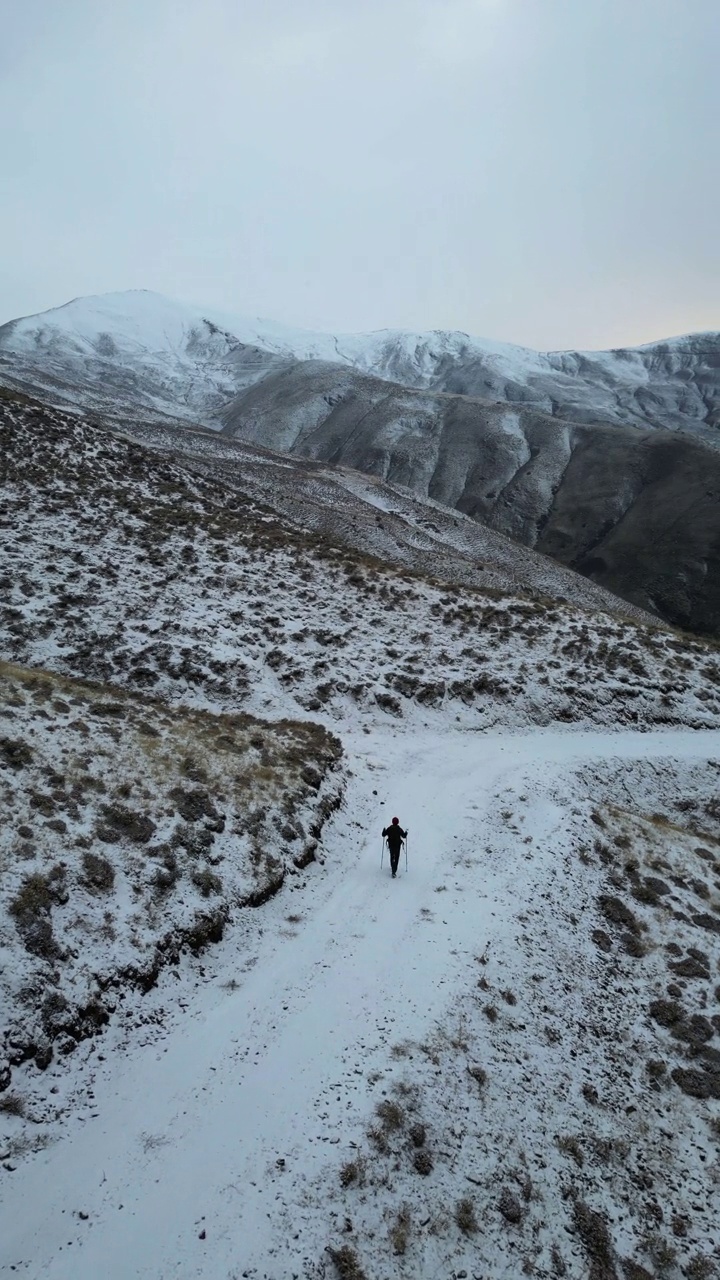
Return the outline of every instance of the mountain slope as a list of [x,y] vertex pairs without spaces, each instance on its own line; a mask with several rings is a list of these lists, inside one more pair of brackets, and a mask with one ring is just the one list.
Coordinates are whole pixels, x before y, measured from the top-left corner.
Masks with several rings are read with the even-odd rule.
[[462,511],[474,519],[585,574],[610,591],[681,626],[714,634],[720,633],[720,452],[685,434],[617,426],[564,423],[530,409],[496,405],[478,399],[407,389],[330,364],[306,361],[273,375],[239,395],[224,413],[225,432],[257,444],[365,471]]
[[336,362],[401,385],[524,405],[565,420],[590,423],[600,421],[693,431],[716,443],[720,426],[720,332],[686,335],[638,347],[592,352],[563,351],[539,352],[512,344],[496,343],[460,332],[439,330],[426,333],[386,330],[356,335],[301,334],[270,323],[239,321],[233,330],[262,348],[301,359]]
[[695,432],[717,444],[720,421],[720,333],[689,335],[640,347],[601,352],[535,352],[523,348],[486,343],[463,334],[440,333],[426,335],[388,334],[374,346],[370,357],[348,358],[355,368],[410,386],[528,406],[566,421],[590,423],[599,421]]
[[123,431],[182,464],[213,478],[250,500],[262,500],[293,527],[308,530],[325,540],[347,548],[367,561],[372,559],[451,584],[561,599],[585,608],[627,616],[639,622],[651,622],[651,616],[553,560],[528,549],[459,512],[398,485],[338,465],[329,466],[308,458],[273,452],[209,431],[132,420],[121,423]]

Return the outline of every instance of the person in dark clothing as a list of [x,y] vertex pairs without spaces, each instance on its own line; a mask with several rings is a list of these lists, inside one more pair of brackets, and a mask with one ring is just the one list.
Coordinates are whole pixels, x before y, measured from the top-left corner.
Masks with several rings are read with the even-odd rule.
[[404,841],[407,837],[408,832],[400,828],[398,817],[393,817],[391,825],[383,829],[382,835],[387,841],[390,853],[390,858],[392,878],[396,877],[401,848]]

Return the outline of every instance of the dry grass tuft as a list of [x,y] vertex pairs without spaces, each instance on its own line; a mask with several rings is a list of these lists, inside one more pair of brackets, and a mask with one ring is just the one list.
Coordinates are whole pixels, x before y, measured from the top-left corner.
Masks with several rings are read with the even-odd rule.
[[398,1212],[396,1219],[391,1229],[390,1238],[394,1254],[400,1256],[406,1253],[411,1227],[411,1220],[409,1208],[404,1204]]
[[389,1099],[384,1099],[376,1106],[375,1111],[381,1123],[382,1128],[386,1134],[396,1132],[402,1129],[405,1123],[405,1112],[397,1103]]
[[18,1117],[24,1117],[26,1110],[26,1104],[24,1099],[17,1094],[6,1093],[0,1096],[0,1113],[11,1115]]
[[479,1229],[479,1226],[473,1201],[470,1198],[466,1197],[459,1200],[456,1205],[454,1214],[455,1222],[463,1234],[468,1235],[476,1233]]
[[338,1280],[368,1280],[366,1274],[362,1268],[356,1253],[349,1245],[345,1245],[338,1249],[328,1246],[326,1251],[335,1267]]

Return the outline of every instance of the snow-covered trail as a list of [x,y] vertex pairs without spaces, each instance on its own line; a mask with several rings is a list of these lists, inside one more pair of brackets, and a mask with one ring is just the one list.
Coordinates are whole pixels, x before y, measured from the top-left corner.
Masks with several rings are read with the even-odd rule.
[[[558,772],[591,759],[706,758],[720,755],[720,732],[622,733],[539,731],[526,735],[358,734],[346,743],[353,774],[344,812],[328,827],[328,874],[294,895],[283,894],[264,909],[267,921],[255,962],[232,993],[205,988],[191,997],[187,1020],[157,1046],[133,1050],[95,1082],[94,1118],[4,1177],[1,1189],[0,1270],[48,1280],[167,1280],[172,1277],[288,1276],[301,1273],[303,1254],[314,1257],[310,1186],[326,1169],[336,1179],[340,1153],[368,1124],[367,1073],[392,1067],[391,1047],[407,1039],[422,1040],[451,1002],[472,955],[513,927],[513,916],[556,872],[553,839],[562,832],[567,812],[552,796]],[[411,830],[409,875],[380,877],[380,827],[395,811]],[[494,849],[490,808],[500,789],[511,785],[523,793],[522,832],[508,857],[506,836]],[[304,915],[289,934],[279,928],[290,910]],[[287,1236],[278,1239],[277,1214],[285,1214]],[[233,973],[232,934],[224,959]]]

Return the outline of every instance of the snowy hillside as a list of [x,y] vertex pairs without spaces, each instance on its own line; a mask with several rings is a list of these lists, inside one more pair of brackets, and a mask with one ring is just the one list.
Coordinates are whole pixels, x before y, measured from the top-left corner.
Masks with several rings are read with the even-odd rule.
[[[128,992],[119,1018],[46,1070],[19,1075],[7,1100],[0,1265],[51,1280],[139,1277],[353,1277],[511,1276],[712,1277],[718,1257],[717,996],[719,828],[709,809],[717,777],[702,758],[720,752],[719,734],[494,734],[471,742],[448,727],[401,740],[380,729],[345,738],[354,773],[344,804],[323,832],[323,861],[259,911],[239,913],[220,943],[198,961],[186,955],[143,998]],[[408,868],[395,883],[380,876],[378,828],[396,806],[411,826]]]
[[288,523],[263,501],[180,466],[178,462],[67,414],[32,405],[10,404],[5,407],[2,436],[7,526],[0,635],[10,660],[118,684],[173,703],[280,716],[325,711],[337,724],[358,724],[370,708],[389,720],[430,725],[450,714],[471,730],[498,725],[548,724],[558,720],[715,727],[720,701],[704,644],[571,603],[427,581]]
[[[716,646],[624,615],[599,589],[479,528],[389,486],[196,433],[138,424],[137,436],[11,395],[0,399],[4,554],[0,580],[0,786],[7,820],[0,831],[0,1206],[0,1271],[34,1280],[301,1280],[568,1277],[572,1280],[693,1280],[718,1274],[720,955],[720,665]],[[410,832],[398,879],[390,880],[379,833],[395,813]]]
[[[126,984],[144,992],[156,984],[162,966],[176,964],[184,948],[196,953],[221,938],[232,911],[259,904],[280,890],[285,878],[313,860],[324,819],[340,801],[342,776],[332,777],[341,755],[340,743],[317,724],[286,722],[271,725],[241,714],[214,716],[205,712],[177,711],[115,690],[111,699],[102,687],[0,661],[0,700],[5,736],[0,738],[0,782],[6,826],[4,870],[0,898],[13,927],[5,938],[0,1033],[10,1060],[0,1058],[0,1078],[7,1085],[12,1069],[31,1059],[45,1070],[56,1053],[74,1052],[77,1042],[96,1034],[118,1007],[117,987]],[[22,941],[19,965],[9,959],[16,941]]]
[[246,499],[263,502],[293,525],[369,558],[451,584],[562,599],[585,608],[620,614],[640,622],[652,622],[651,616],[547,557],[534,552],[439,502],[424,498],[403,487],[354,470],[263,449],[207,431],[126,420],[123,430],[147,445],[243,494]]

